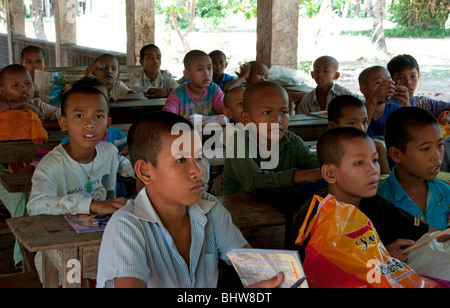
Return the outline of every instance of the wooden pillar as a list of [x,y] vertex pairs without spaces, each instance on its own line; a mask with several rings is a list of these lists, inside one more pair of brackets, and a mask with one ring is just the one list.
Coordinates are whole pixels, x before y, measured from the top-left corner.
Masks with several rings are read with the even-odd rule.
[[62,49],[63,45],[76,45],[76,26],[77,4],[77,0],[53,0],[53,6],[55,19],[56,41],[55,47],[56,63],[56,67],[68,66],[68,61],[66,53]]
[[21,36],[25,36],[25,11],[24,2],[21,0],[6,0],[4,2],[6,10],[7,18],[8,45],[9,64],[19,63],[20,59],[20,54],[21,50],[15,50],[13,42],[13,36],[17,35]]
[[270,67],[273,65],[280,65],[290,68],[297,69],[298,36],[299,4],[298,0],[257,0],[257,60],[262,62]]
[[134,65],[139,63],[139,53],[141,48],[146,44],[155,43],[155,0],[127,0],[126,3],[127,29],[127,65]]

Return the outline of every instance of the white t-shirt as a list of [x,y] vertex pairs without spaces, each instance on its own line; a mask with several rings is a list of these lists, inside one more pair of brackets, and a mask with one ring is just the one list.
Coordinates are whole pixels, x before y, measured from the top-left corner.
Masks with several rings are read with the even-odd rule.
[[[27,207],[27,211],[30,216],[35,215],[47,214],[54,215],[62,215],[66,213],[77,214],[90,214],[90,205],[92,200],[103,201],[116,198],[116,194],[115,189],[116,185],[117,173],[125,177],[135,177],[133,168],[129,160],[122,156],[119,156],[117,148],[112,144],[106,141],[102,141],[96,146],[97,154],[93,162],[89,164],[80,164],[69,156],[63,146],[59,145],[43,158],[37,167],[32,178],[32,188]],[[86,173],[90,176],[90,180],[92,184],[92,193],[87,192],[87,178]]]
[[156,80],[150,81],[146,75],[143,69],[139,69],[134,71],[131,75],[130,80],[130,85],[131,89],[137,92],[142,92],[147,93],[148,90],[152,88],[163,89],[168,90],[177,88],[179,85],[172,75],[171,75],[169,71],[165,70],[159,70]]

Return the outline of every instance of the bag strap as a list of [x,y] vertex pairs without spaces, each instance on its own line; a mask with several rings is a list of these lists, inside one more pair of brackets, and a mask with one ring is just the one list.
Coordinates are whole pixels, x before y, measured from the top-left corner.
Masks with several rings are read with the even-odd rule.
[[311,221],[308,223],[309,218],[312,214],[313,210],[316,206],[316,204],[320,204],[321,201],[322,203],[323,198],[315,194],[309,206],[309,208],[306,216],[300,229],[299,230],[299,234],[295,242],[296,245],[301,246],[308,237],[311,231],[316,219],[316,214],[312,217]]

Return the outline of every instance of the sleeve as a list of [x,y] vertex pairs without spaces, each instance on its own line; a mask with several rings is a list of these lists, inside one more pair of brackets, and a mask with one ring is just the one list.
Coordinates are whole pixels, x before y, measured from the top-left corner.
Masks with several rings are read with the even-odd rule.
[[181,112],[181,103],[179,97],[173,93],[169,95],[163,108],[163,110],[171,111],[172,112],[176,114],[180,114]]
[[117,96],[123,96],[128,94],[133,91],[121,81],[116,81],[114,84],[112,91],[111,89],[111,94]]
[[142,81],[142,77],[143,71],[141,70],[136,70],[131,74],[129,83],[131,90],[132,90],[139,93],[142,92],[146,93],[150,87],[145,87],[145,86]]
[[307,145],[305,143],[299,136],[295,135],[294,136],[291,140],[293,140],[292,142],[293,146],[296,150],[296,158],[297,160],[296,165],[299,170],[306,170],[319,168],[319,165],[318,160],[316,154],[312,153],[309,149]]
[[131,277],[147,282],[150,274],[150,270],[147,265],[146,243],[143,232],[138,223],[132,216],[132,214],[126,211],[124,207],[114,214],[108,224],[103,236],[99,254],[98,270],[97,275],[97,287],[102,288],[106,287],[110,288],[114,288],[114,278]]
[[169,89],[175,90],[179,85],[178,83],[173,76],[169,71],[165,71],[164,76],[164,86],[165,90],[171,90]]
[[44,158],[39,164],[32,177],[32,188],[27,206],[27,211],[30,216],[45,214],[50,215],[64,215],[65,213],[76,214],[89,214],[90,212],[91,197],[87,198],[81,193],[67,194],[57,190],[64,190],[66,185],[65,180],[60,177],[59,174],[65,174],[63,169],[56,167],[61,164],[52,159],[50,160]]
[[213,97],[214,109],[216,115],[220,115],[223,114],[224,105],[223,98],[224,100],[224,95],[222,90],[218,87],[217,87],[218,89]]
[[61,112],[60,108],[51,105],[41,101],[38,97],[37,99],[33,99],[32,103],[39,111],[39,116],[42,122],[57,120],[61,114]]

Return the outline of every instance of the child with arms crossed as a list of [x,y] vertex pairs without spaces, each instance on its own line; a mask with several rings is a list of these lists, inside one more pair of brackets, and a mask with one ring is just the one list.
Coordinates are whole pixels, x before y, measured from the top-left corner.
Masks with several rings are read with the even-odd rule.
[[380,183],[378,193],[386,198],[400,208],[434,228],[442,230],[446,229],[449,223],[450,205],[450,186],[436,178],[440,170],[444,153],[443,138],[439,123],[434,116],[427,111],[418,107],[410,107],[400,109],[392,114],[387,122],[385,131],[386,143],[390,156],[396,165],[387,179]]
[[[205,167],[203,163],[200,138],[188,120],[176,114],[165,112],[145,114],[133,124],[128,135],[130,157],[137,176],[145,186],[134,201],[130,200],[125,207],[116,212],[107,225],[100,249],[97,287],[131,288],[135,287],[174,288],[211,288],[217,286],[218,272],[218,259],[227,260],[226,253],[235,248],[248,247],[248,243],[233,223],[228,212],[214,196],[204,193],[205,183]],[[279,286],[285,277],[280,273],[276,278],[263,282],[263,286]],[[172,130],[178,126],[180,134],[172,135]],[[181,129],[189,127],[189,131]]]

